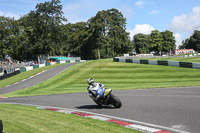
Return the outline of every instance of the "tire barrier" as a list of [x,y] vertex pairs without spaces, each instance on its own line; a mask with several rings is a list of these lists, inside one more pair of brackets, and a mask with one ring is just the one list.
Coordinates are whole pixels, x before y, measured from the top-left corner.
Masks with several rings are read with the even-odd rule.
[[200,69],[200,63],[184,62],[174,61],[170,61],[156,60],[152,60],[136,59],[128,59],[116,57],[112,59],[114,60],[112,61],[117,62],[123,62],[132,63],[143,64],[158,65],[171,66],[178,67],[191,68],[196,69]]

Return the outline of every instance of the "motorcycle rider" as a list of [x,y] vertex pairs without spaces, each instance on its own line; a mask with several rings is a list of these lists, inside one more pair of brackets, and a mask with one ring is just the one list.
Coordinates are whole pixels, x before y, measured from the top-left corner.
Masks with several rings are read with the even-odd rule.
[[96,82],[94,82],[93,78],[89,78],[88,81],[88,86],[89,84],[88,89],[88,94],[92,99],[97,101],[102,100],[100,99],[104,96],[100,95],[101,94],[96,92],[98,92],[98,86],[102,87],[100,88],[104,87],[104,85],[100,83]]

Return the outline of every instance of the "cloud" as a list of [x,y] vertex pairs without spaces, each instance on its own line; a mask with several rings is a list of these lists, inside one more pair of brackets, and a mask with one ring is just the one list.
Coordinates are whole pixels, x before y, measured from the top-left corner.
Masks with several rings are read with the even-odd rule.
[[178,49],[178,46],[182,45],[182,39],[183,35],[178,33],[174,34],[174,35],[176,42],[176,49]]
[[173,18],[171,23],[168,27],[169,30],[175,33],[174,34],[176,41],[176,43],[177,49],[179,45],[182,45],[182,40],[183,38],[187,38],[193,34],[194,30],[200,30],[200,6],[197,6],[193,8],[191,13],[189,14],[185,14],[178,16],[174,16],[174,18]]
[[157,10],[153,10],[149,12],[147,13],[149,14],[158,14],[160,12]]
[[170,25],[169,24],[169,29],[174,32],[176,33],[181,32],[188,32],[190,34],[195,30],[200,30],[200,6],[197,6],[192,9],[192,13],[187,15],[188,14],[184,14],[180,16],[175,16],[172,21]]
[[132,39],[134,35],[141,33],[144,34],[151,34],[151,31],[156,29],[152,26],[148,24],[144,24],[140,25],[141,24],[136,24],[134,29],[133,30],[129,30],[130,34],[130,38]]
[[15,19],[19,19],[20,17],[20,15],[10,12],[4,12],[0,11],[0,16],[3,16],[13,18],[14,16]]
[[123,7],[119,10],[121,11],[123,15],[126,19],[131,18],[133,17],[134,13],[133,9],[128,7]]
[[144,4],[144,1],[140,0],[135,3],[137,7],[142,8]]

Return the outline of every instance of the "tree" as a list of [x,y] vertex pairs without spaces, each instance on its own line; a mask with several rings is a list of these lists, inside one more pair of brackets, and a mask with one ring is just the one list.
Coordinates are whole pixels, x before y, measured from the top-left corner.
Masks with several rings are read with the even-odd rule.
[[88,26],[86,22],[79,22],[75,24],[70,24],[70,23],[65,26],[68,32],[67,47],[67,51],[74,56],[79,56],[83,58],[84,59],[90,59],[91,55],[92,57],[92,53],[93,47],[90,45],[92,44],[89,40],[91,33],[87,30],[89,30]]
[[9,54],[9,49],[10,51],[9,44],[8,40],[9,38],[12,34],[12,22],[15,20],[7,17],[1,16],[0,17],[0,58],[4,58],[6,54]]
[[[30,48],[28,51],[31,52],[28,54],[32,56],[26,56],[27,59],[37,59],[37,56],[45,54],[54,55],[58,55],[62,54],[62,39],[63,35],[62,37],[63,30],[62,32],[61,26],[67,20],[63,17],[62,6],[59,0],[50,0],[52,1],[37,4],[35,8],[37,10],[33,11],[30,11],[30,13],[20,19],[20,26],[26,27],[25,28],[28,36],[29,36],[28,40],[28,44]],[[31,33],[30,31],[29,29],[31,29]]]
[[195,50],[196,51],[200,51],[200,31],[196,30],[195,30],[193,34],[190,38],[188,42],[188,45],[186,45],[186,48],[191,48]]
[[163,49],[162,44],[163,39],[162,38],[162,34],[157,30],[155,30],[151,32],[150,37],[150,49],[158,54],[161,50],[162,52],[162,47]]
[[134,39],[133,38],[134,42],[135,50],[137,53],[149,53],[150,52],[149,47],[150,47],[149,44],[149,35],[147,35],[139,33],[140,34],[137,34],[133,37]]
[[194,49],[196,51],[200,52],[200,31],[196,30],[195,30],[192,36],[191,36],[182,42],[182,44],[179,48],[185,49],[183,48],[190,49]]
[[182,45],[179,46],[179,49],[185,49],[188,44],[188,43],[190,39],[188,38],[182,41]]
[[126,24],[126,20],[121,13],[116,9],[110,9],[108,10],[104,11],[99,11],[96,15],[96,16],[88,20],[88,24],[90,29],[91,29],[92,34],[91,39],[94,42],[93,47],[95,47],[97,50],[99,59],[101,58],[100,49],[105,49],[106,53],[106,57],[108,53],[108,49],[112,49],[112,55],[114,58],[115,53],[120,54],[128,51],[130,47],[130,41],[128,36],[129,34],[127,33],[125,28]]
[[123,16],[121,12],[120,12],[116,9],[109,9],[111,10],[107,10],[109,26],[109,30],[108,35],[110,39],[110,46],[112,50],[112,54],[114,58],[116,52],[117,55],[122,54],[127,52],[131,50],[130,42],[129,33],[126,32],[126,20]]
[[161,32],[162,38],[162,51],[167,52],[168,52],[171,50],[169,49],[174,50],[176,49],[175,41],[176,43],[175,38],[173,35],[173,33],[167,30],[163,32]]

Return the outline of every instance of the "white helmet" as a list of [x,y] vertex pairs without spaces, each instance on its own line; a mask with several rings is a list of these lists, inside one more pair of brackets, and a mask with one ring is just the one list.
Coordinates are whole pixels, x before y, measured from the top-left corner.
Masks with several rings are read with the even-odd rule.
[[89,86],[90,85],[94,84],[94,82],[93,78],[89,78],[88,81]]

